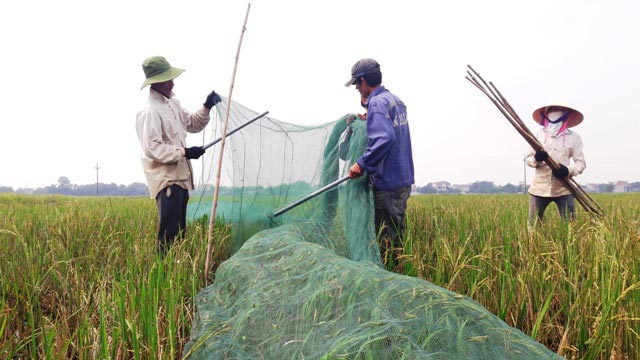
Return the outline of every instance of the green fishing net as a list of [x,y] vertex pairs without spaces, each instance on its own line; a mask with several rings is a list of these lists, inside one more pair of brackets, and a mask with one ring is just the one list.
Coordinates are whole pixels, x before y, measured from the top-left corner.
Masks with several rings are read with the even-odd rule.
[[[559,357],[520,331],[509,326],[473,300],[420,279],[388,272],[382,266],[374,231],[372,194],[365,177],[347,181],[278,216],[273,216],[276,211],[343,177],[366,147],[366,123],[357,119],[347,127],[346,116],[321,126],[307,127],[288,124],[266,116],[228,138],[224,162],[227,185],[221,186],[217,214],[233,227],[234,254],[217,268],[214,283],[202,290],[195,300],[197,310],[184,355],[193,359],[553,359]],[[211,208],[212,190],[204,176],[198,190],[193,193],[189,207],[191,219],[207,216]],[[233,102],[228,128],[232,129],[259,114]],[[204,160],[203,170],[211,172],[217,159],[211,155]],[[222,120],[225,109],[218,109]]]
[[[343,256],[356,260],[368,260],[381,265],[378,247],[374,233],[372,195],[366,176],[346,182],[309,200],[278,216],[273,216],[274,212],[304,197],[319,188],[345,176],[349,168],[366,149],[366,123],[358,119],[351,123],[348,132],[346,118],[356,116],[348,114],[336,121],[316,126],[301,126],[282,122],[267,116],[263,117],[230,136],[226,140],[216,217],[221,218],[231,225],[234,251],[238,250],[246,240],[258,231],[286,224],[306,222],[324,236],[314,236],[314,241],[331,249]],[[202,175],[197,178],[198,186],[192,194],[188,207],[188,219],[193,220],[210,215],[213,199],[218,149],[208,150],[202,162]],[[228,120],[228,132],[260,114],[234,102]],[[219,120],[223,121],[226,109],[223,101],[216,106]],[[210,131],[206,144],[219,136],[215,131]]]

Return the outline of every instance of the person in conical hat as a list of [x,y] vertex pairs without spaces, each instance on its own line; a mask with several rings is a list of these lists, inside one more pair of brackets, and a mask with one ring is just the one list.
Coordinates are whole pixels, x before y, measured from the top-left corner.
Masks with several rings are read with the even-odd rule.
[[[548,205],[552,202],[556,203],[561,217],[566,221],[575,219],[575,203],[573,195],[563,182],[563,178],[573,177],[582,173],[586,167],[582,140],[579,134],[570,129],[581,123],[584,117],[581,112],[565,105],[553,104],[538,108],[533,113],[533,119],[541,126],[535,136],[543,146],[544,150],[537,151],[530,149],[527,155],[527,164],[535,169],[534,179],[528,190],[530,195],[529,214],[530,223],[543,220],[544,213]],[[544,161],[551,157],[561,168],[553,171]]]
[[193,189],[193,173],[190,160],[199,158],[205,151],[201,146],[186,147],[186,133],[197,133],[204,129],[210,119],[209,113],[211,108],[222,100],[213,90],[207,97],[201,108],[192,113],[183,108],[174,96],[173,89],[174,85],[173,80],[185,71],[171,66],[165,58],[160,56],[146,58],[142,65],[145,77],[141,90],[150,85],[147,105],[137,114],[136,129],[143,154],[141,160],[151,197],[156,200],[159,215],[157,252],[164,256],[176,237],[184,237],[186,222],[186,209],[189,196],[189,190]]

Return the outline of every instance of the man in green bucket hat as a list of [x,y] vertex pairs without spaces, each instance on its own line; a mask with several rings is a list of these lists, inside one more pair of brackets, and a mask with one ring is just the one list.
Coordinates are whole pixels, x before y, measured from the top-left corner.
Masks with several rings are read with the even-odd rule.
[[173,80],[185,70],[172,67],[164,57],[155,56],[145,59],[142,65],[145,77],[141,90],[150,85],[149,96],[146,106],[137,114],[136,129],[143,153],[142,164],[151,196],[156,200],[159,215],[157,251],[164,256],[177,236],[182,238],[185,233],[187,204],[189,197],[189,190],[193,189],[193,171],[189,160],[197,159],[205,153],[202,146],[186,147],[186,133],[197,133],[204,129],[210,119],[209,113],[211,108],[222,100],[214,90],[208,95],[202,107],[192,113],[183,108],[178,100],[173,97]]

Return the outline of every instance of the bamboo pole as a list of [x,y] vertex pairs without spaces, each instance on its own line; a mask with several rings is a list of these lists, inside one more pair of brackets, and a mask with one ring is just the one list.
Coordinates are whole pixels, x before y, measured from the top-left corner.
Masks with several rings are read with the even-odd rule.
[[237,49],[228,97],[226,111],[222,133],[221,142],[216,173],[216,180],[214,192],[214,196],[209,224],[208,235],[208,242],[206,256],[204,275],[205,280],[205,284],[208,284],[208,276],[211,264],[211,256],[214,250],[213,233],[215,222],[216,211],[219,194],[220,177],[226,137],[227,128],[235,79],[239,57],[243,37],[246,27],[251,4],[249,2],[247,9]]
[[[266,111],[261,114],[244,123],[232,130],[228,132],[225,136],[226,137],[231,136],[231,135],[247,126],[263,117],[269,113],[269,111]],[[205,150],[221,141],[223,137],[220,137],[203,146],[204,151]]]
[[[469,64],[466,79],[469,81],[488,97],[513,126],[536,152],[540,150],[544,151],[544,148],[532,132],[528,128],[506,99],[492,82],[486,82]],[[583,189],[579,185],[571,176],[560,179],[587,212],[596,215],[601,215],[604,213],[602,209],[594,199]],[[544,162],[553,170],[558,170],[561,166],[549,156]]]
[[328,184],[319,189],[288,205],[274,212],[271,216],[276,217],[294,208],[315,197],[325,192],[334,188],[344,182],[351,178],[347,175]]

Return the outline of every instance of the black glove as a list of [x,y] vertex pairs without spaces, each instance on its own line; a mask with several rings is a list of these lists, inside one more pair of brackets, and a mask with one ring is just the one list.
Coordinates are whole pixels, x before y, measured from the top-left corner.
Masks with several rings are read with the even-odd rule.
[[555,170],[552,170],[553,175],[558,178],[560,179],[565,178],[569,175],[569,169],[564,165],[560,164],[559,167],[560,165],[559,169]]
[[193,146],[195,147],[185,148],[185,157],[188,159],[197,159],[202,155],[203,155],[205,151],[203,147],[197,146]]
[[534,157],[537,162],[542,162],[546,160],[549,156],[547,152],[543,150],[537,150],[535,153]]
[[203,106],[207,108],[207,109],[211,109],[214,106],[221,101],[221,99],[219,95],[214,91],[212,91],[207,97]]

